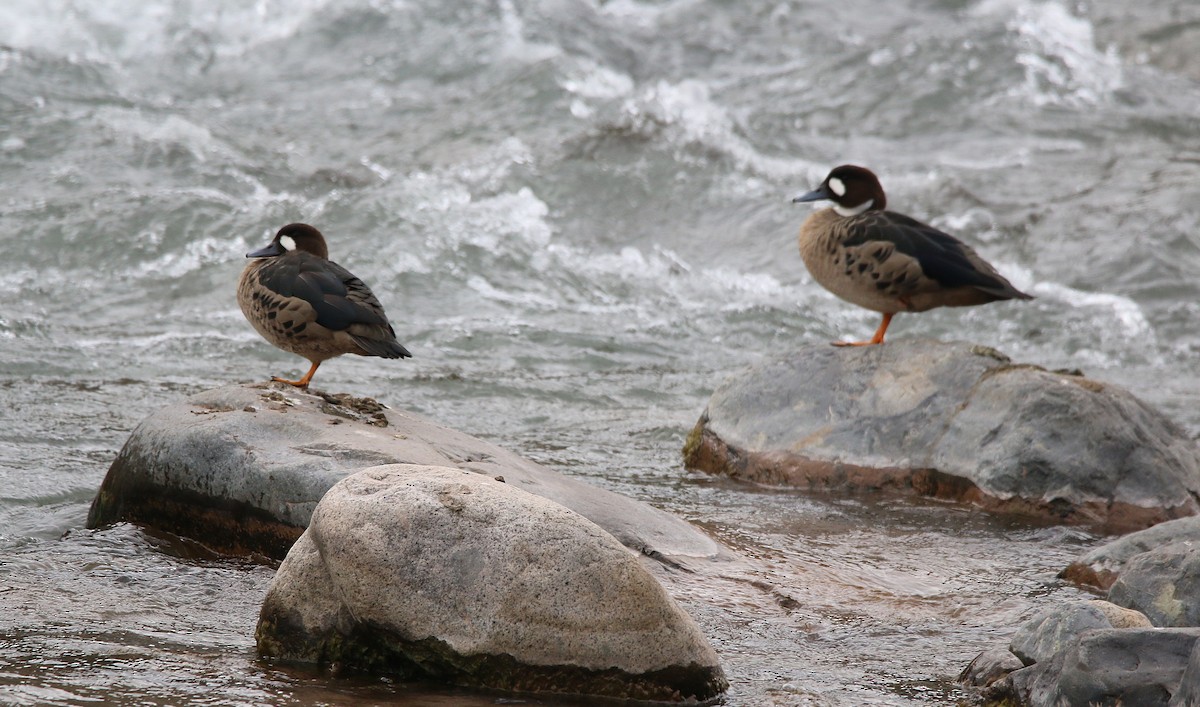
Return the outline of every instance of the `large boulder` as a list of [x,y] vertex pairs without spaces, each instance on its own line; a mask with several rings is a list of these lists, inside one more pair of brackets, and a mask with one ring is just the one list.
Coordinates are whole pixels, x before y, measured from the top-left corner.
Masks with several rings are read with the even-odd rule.
[[208,390],[157,411],[137,427],[112,464],[89,512],[88,528],[128,520],[195,539],[218,551],[240,554],[261,553],[280,560],[304,530],[318,501],[333,484],[360,469],[381,464],[404,463],[456,467],[491,477],[502,476],[508,484],[560,503],[598,524],[627,546],[661,560],[716,557],[722,550],[712,539],[682,520],[650,506],[561,475],[495,445],[402,411],[391,410],[373,400],[301,390],[281,384],[252,384]]
[[727,686],[715,654],[692,620],[675,604],[634,555],[601,528],[564,507],[484,475],[434,466],[388,465],[363,470],[337,483],[317,506],[308,527],[282,563],[265,599],[257,632],[259,652],[266,657],[480,687],[521,692],[554,692],[631,699],[696,702],[715,699]]
[[976,503],[988,510],[1032,513],[1061,522],[1088,522],[1107,530],[1130,530],[1200,511],[1200,447],[1179,427],[1123,389],[1075,375],[1014,363],[994,350],[965,344],[899,339],[877,347],[809,346],[733,375],[718,387],[683,449],[687,467],[767,484],[815,488],[906,488],[928,495]]

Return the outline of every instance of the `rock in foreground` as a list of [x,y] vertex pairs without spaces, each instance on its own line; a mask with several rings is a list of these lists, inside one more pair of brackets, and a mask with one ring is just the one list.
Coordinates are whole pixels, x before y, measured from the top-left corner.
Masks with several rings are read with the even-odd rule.
[[750,368],[721,383],[684,448],[687,467],[762,483],[810,488],[910,488],[923,494],[975,503],[989,510],[1031,513],[1059,521],[1093,523],[1107,530],[1129,530],[1200,511],[1200,450],[1182,429],[1123,389],[1077,376],[1014,363],[993,350],[957,343],[899,340],[880,346],[853,348],[812,346]]
[[218,551],[238,554],[261,553],[280,560],[303,531],[318,501],[333,484],[355,471],[382,464],[405,463],[456,467],[493,477],[502,476],[510,484],[563,505],[592,520],[629,547],[659,559],[713,557],[720,553],[719,545],[685,521],[647,505],[556,473],[495,445],[404,412],[388,409],[374,401],[299,390],[279,384],[218,387],[161,409],[138,425],[114,461],[89,512],[88,528],[127,520],[200,541]]
[[1075,583],[1103,590],[1110,588],[1132,559],[1145,552],[1175,543],[1190,542],[1200,545],[1200,517],[1194,516],[1162,523],[1146,529],[1123,536],[1090,551],[1064,569],[1060,576]]
[[1176,704],[1171,697],[1179,690],[1194,647],[1200,637],[1200,628],[1175,629],[1132,628],[1128,629],[1099,629],[1086,632],[1050,659],[1012,673],[997,685],[993,698],[1007,699],[1009,704],[1028,705],[1032,707],[1057,707],[1061,705],[1137,705],[1141,707],[1165,707]]
[[485,476],[441,467],[390,464],[361,471],[335,485],[317,507],[308,528],[283,561],[264,602],[257,633],[260,654],[268,657],[463,685],[521,692],[549,692],[644,700],[705,701],[716,698],[727,686],[714,652],[689,617],[682,612],[628,550],[600,528],[564,507]]

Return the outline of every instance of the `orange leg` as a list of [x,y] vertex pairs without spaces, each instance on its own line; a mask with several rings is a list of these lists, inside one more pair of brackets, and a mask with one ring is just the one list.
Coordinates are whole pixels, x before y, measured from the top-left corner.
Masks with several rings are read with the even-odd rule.
[[301,388],[307,388],[312,378],[319,366],[321,362],[313,362],[307,373],[298,381],[293,381],[278,377],[272,377],[272,381],[284,383]]
[[836,346],[865,346],[881,344],[883,343],[886,331],[895,313],[884,313],[882,321],[871,340],[866,342],[832,342]]

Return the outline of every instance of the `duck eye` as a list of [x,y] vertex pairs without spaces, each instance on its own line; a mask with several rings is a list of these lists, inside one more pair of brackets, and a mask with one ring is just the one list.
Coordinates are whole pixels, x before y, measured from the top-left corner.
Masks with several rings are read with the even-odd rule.
[[829,188],[836,196],[841,197],[845,195],[846,189],[844,184],[841,179],[835,177],[828,180],[828,184]]

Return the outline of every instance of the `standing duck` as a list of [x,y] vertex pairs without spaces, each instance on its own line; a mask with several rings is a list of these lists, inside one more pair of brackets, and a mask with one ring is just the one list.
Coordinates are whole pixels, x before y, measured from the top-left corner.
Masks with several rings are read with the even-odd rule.
[[816,211],[803,222],[799,238],[800,253],[814,280],[840,298],[883,315],[882,322],[869,342],[834,342],[840,346],[860,346],[881,344],[893,316],[900,311],[919,312],[943,306],[970,306],[1008,299],[1033,299],[1013,286],[969,246],[947,234],[907,216],[886,210],[886,196],[876,175],[864,167],[845,165],[834,168],[817,189],[794,198],[793,202],[833,201],[833,207]]
[[365,283],[329,258],[324,236],[317,229],[307,224],[294,223],[282,227],[267,246],[246,254],[251,260],[242,273],[238,288],[238,302],[246,318],[267,341],[279,348],[302,356],[312,362],[309,371],[297,382],[274,376],[272,380],[303,388],[307,387],[321,362],[346,353],[387,358],[404,358],[412,356],[398,341],[380,303]]

